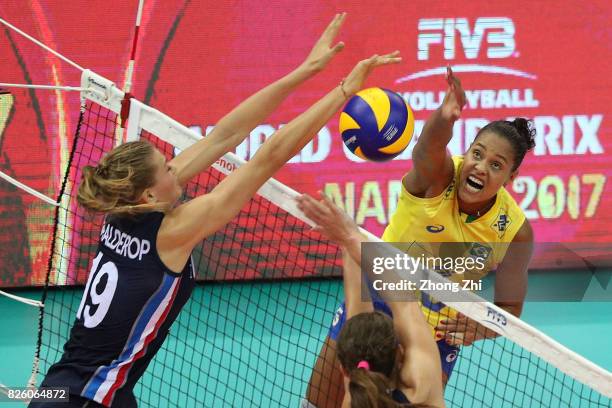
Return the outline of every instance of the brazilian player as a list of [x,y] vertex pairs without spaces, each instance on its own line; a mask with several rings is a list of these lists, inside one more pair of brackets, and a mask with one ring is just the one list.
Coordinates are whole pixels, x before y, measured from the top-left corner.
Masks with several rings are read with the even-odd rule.
[[[212,133],[168,162],[162,153],[145,141],[126,143],[112,150],[94,167],[88,166],[83,169],[83,178],[78,191],[78,201],[84,208],[106,214],[100,237],[100,243],[70,337],[65,345],[63,357],[49,369],[41,385],[69,387],[70,403],[56,403],[61,407],[78,406],[137,407],[133,388],[164,341],[171,325],[190,296],[195,284],[195,272],[190,258],[192,250],[204,239],[226,225],[269,178],[308,143],[317,132],[362,84],[375,67],[400,62],[397,52],[360,61],[344,80],[316,103],[281,129],[264,143],[252,160],[229,175],[211,192],[181,204],[177,202],[187,182],[241,142],[257,124],[270,114],[295,87],[322,69],[344,45],[332,44],[346,14],[339,14],[334,18],[302,65],[285,77],[256,93],[219,121]],[[51,407],[54,403],[32,402],[32,407]]]
[[[478,280],[496,267],[495,292],[495,303],[516,316],[520,316],[527,288],[527,272],[533,249],[533,233],[529,222],[518,205],[505,188],[517,175],[525,154],[534,147],[535,132],[527,119],[502,120],[491,122],[480,130],[467,152],[463,156],[451,157],[446,146],[451,141],[453,125],[459,118],[465,102],[465,94],[459,80],[448,67],[446,77],[448,88],[441,106],[429,117],[413,150],[413,168],[403,177],[402,188],[397,208],[382,236],[384,241],[408,243],[451,242],[462,243],[466,246],[465,255],[477,255],[482,258],[484,267],[466,272],[442,271],[450,280],[460,281],[465,279]],[[459,346],[468,346],[478,340],[495,337],[495,333],[423,294],[421,301],[439,348],[444,382],[448,381],[459,352]],[[308,402],[319,408],[338,406],[342,398],[342,380],[336,359],[336,341],[345,320],[345,308],[342,304],[336,312],[330,332],[322,348],[310,381],[307,393]],[[383,301],[374,301],[375,308],[390,315],[390,309]]]

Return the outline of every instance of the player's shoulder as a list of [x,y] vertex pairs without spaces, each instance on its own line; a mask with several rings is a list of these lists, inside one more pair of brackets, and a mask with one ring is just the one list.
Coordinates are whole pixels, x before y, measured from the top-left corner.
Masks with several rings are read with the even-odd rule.
[[528,219],[525,218],[521,226],[513,238],[513,242],[534,242],[534,235],[532,227]]

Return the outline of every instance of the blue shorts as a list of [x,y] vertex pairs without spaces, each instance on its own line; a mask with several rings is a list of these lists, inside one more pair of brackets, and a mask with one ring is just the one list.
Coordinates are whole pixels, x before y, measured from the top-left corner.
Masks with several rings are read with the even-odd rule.
[[[448,345],[444,339],[436,341],[440,355],[442,370],[449,379],[453,370],[460,348],[456,346]],[[345,304],[343,301],[336,310],[328,335],[329,338],[336,341],[346,320],[345,308]],[[372,301],[374,310],[384,313],[391,317],[393,317],[389,306],[381,299],[373,293],[372,296]]]

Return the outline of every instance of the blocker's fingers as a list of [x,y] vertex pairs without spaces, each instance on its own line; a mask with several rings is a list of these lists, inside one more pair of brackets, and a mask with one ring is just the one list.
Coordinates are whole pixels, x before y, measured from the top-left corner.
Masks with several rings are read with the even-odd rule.
[[325,205],[326,208],[333,212],[337,211],[337,207],[331,200],[328,196],[322,193],[321,194],[321,201],[323,205]]
[[315,226],[310,229],[313,231],[315,231],[321,233],[322,233],[322,227],[321,227],[318,225]]
[[388,57],[390,58],[385,58],[384,62],[383,60],[383,65],[394,64],[399,63],[403,60],[402,57]]
[[384,55],[381,57],[388,58],[392,58],[399,57],[400,55],[400,51],[398,50],[396,50],[392,52]]
[[302,199],[301,201],[302,203],[311,207],[312,208],[323,209],[323,205],[316,199],[313,197],[309,195],[304,195],[303,201]]
[[321,223],[325,221],[325,219],[329,218],[331,214],[333,214],[331,209],[323,202],[312,199],[314,200],[310,201],[309,201],[307,205],[314,211],[317,213],[318,218],[321,222]]
[[306,205],[307,206],[311,199],[310,197],[306,195],[304,195],[297,197],[295,200],[299,209],[303,211],[303,209]]
[[304,213],[305,213],[307,217],[311,219],[318,227],[322,224],[322,220],[323,220],[320,214],[315,210],[311,208],[312,209],[305,209]]
[[320,212],[325,209],[319,202],[311,198],[305,202],[305,207],[313,211],[317,211]]
[[317,206],[318,203],[306,200],[298,202],[298,208],[309,218],[313,221],[317,223],[321,222],[320,213],[321,215],[320,207]]
[[346,12],[336,14],[334,18],[326,28],[321,37],[321,41],[322,40],[328,43],[331,43],[338,33],[343,23],[346,16]]
[[398,63],[402,61],[402,59],[399,55],[399,51],[394,51],[394,52],[384,55],[380,56],[376,56],[373,61],[369,63],[371,67],[391,64],[394,63]]

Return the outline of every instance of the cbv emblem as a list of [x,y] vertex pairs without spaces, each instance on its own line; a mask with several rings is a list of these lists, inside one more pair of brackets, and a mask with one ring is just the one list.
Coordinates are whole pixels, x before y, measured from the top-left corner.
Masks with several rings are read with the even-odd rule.
[[477,59],[485,38],[486,58],[506,58],[512,56],[515,50],[515,27],[513,21],[506,17],[478,17],[475,22],[472,30],[467,18],[447,18],[419,19],[418,26],[418,49],[417,56],[418,60],[428,60],[430,56],[430,47],[439,44],[443,45],[443,51],[444,59],[451,60],[456,58],[456,38],[458,33],[465,57],[469,59]]

